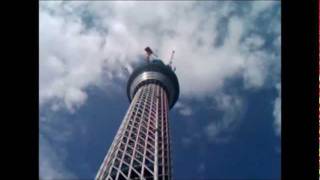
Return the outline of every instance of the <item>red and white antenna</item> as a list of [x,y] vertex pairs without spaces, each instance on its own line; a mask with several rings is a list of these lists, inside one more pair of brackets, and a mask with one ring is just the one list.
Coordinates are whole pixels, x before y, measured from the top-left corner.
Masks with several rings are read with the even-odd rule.
[[171,54],[171,55],[169,62],[170,67],[171,66],[173,62],[173,59],[175,51],[173,50]]
[[171,54],[170,61],[169,59],[169,64],[168,64],[170,68],[174,71],[177,70],[175,69],[177,68],[173,67],[172,63],[173,65],[173,59],[175,52],[175,50],[173,50]]

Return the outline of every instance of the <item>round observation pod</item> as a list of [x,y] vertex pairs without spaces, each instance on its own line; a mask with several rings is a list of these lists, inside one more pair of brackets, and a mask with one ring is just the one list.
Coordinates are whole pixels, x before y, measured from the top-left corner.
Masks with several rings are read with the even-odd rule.
[[142,65],[136,68],[131,74],[127,84],[127,93],[130,103],[138,89],[142,86],[149,83],[157,83],[162,87],[163,87],[166,92],[168,97],[169,106],[170,110],[174,105],[178,99],[179,95],[179,85],[178,80],[176,75],[169,66],[165,65],[160,59],[155,59],[148,63]]

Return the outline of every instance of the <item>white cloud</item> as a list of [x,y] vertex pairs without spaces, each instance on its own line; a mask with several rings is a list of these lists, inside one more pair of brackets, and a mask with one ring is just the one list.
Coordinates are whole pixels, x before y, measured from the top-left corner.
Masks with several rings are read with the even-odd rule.
[[186,108],[182,109],[181,108],[180,113],[185,116],[190,116],[192,113],[192,109],[189,107]]
[[[270,59],[271,59],[269,55],[260,51],[256,51],[258,52],[252,52],[252,56],[248,56],[246,60],[246,67],[243,73],[244,82],[244,86],[247,88],[261,88],[264,84],[269,72],[268,70],[270,70],[268,66],[270,66]],[[259,59],[259,61],[256,60]]]
[[252,16],[256,16],[260,13],[266,10],[272,6],[276,3],[277,3],[279,2],[271,1],[253,1],[252,4],[252,9],[251,14]]
[[250,49],[257,49],[261,47],[265,42],[265,41],[262,37],[255,34],[253,34],[246,38],[245,43],[244,41],[245,46],[249,48]]
[[[159,56],[164,58],[167,63],[172,48],[176,51],[174,63],[177,68],[177,73],[180,83],[182,96],[190,96],[202,98],[222,88],[226,79],[243,74],[249,87],[261,87],[268,73],[263,67],[272,62],[266,60],[267,54],[263,50],[258,53],[242,51],[247,46],[259,45],[263,44],[263,38],[256,34],[248,37],[244,44],[241,39],[246,39],[245,34],[249,29],[251,22],[247,19],[252,19],[260,12],[271,7],[273,3],[255,2],[252,11],[254,15],[248,15],[243,17],[233,16],[229,17],[227,25],[228,31],[227,36],[222,46],[218,47],[213,46],[215,39],[218,34],[216,30],[220,18],[235,10],[231,8],[215,8],[224,7],[223,3],[198,2],[102,2],[86,3],[72,2],[54,3],[40,2],[40,9],[40,105],[53,99],[59,99],[63,101],[61,105],[65,105],[71,111],[83,104],[87,98],[85,89],[89,86],[98,86],[102,83],[113,82],[115,76],[125,78],[120,67],[125,66],[136,60],[136,55],[141,54],[144,47],[149,46],[154,47]],[[91,21],[94,25],[91,29],[86,29],[86,22],[80,19],[85,13],[95,18]],[[216,11],[203,11],[204,7],[212,4]]]
[[[228,140],[229,136],[227,135],[221,136],[222,133],[226,133],[231,132],[236,128],[240,121],[243,113],[244,112],[246,107],[243,101],[240,97],[228,95],[229,94],[220,94],[215,97],[215,103],[214,107],[217,110],[222,112],[222,118],[220,119],[211,120],[204,130],[205,135],[207,136],[209,141],[214,142],[225,142]],[[231,133],[228,134],[231,135]]]
[[[133,46],[127,42],[129,38],[125,36],[125,30],[121,31],[121,24],[114,23],[110,30],[110,36],[105,44],[105,37],[97,31],[93,30],[86,30],[79,17],[74,15],[67,15],[63,16],[52,14],[47,10],[41,6],[40,11],[39,43],[40,45],[39,87],[39,92],[40,106],[53,100],[59,100],[64,103],[58,103],[71,111],[80,106],[86,101],[87,96],[85,90],[87,87],[102,84],[107,84],[116,77],[120,78],[124,76],[119,72],[122,66],[127,64],[123,61],[127,57],[135,57],[136,54],[132,54],[128,49],[125,54],[121,51],[126,47],[124,44],[128,47]],[[61,8],[53,9],[61,12]],[[43,2],[40,4],[47,4]],[[104,74],[105,71],[109,73]]]
[[190,106],[185,104],[186,103],[177,102],[174,107],[176,109],[177,109],[180,114],[184,116],[189,116],[193,114],[193,112]]
[[210,139],[215,139],[216,136],[220,133],[221,129],[222,128],[218,128],[218,125],[214,123],[210,123],[206,128],[205,131],[207,135]]
[[275,120],[274,122],[276,134],[280,136],[281,134],[281,85],[279,82],[276,86],[276,87],[278,91],[278,97],[275,99],[274,104],[274,108],[273,113]]

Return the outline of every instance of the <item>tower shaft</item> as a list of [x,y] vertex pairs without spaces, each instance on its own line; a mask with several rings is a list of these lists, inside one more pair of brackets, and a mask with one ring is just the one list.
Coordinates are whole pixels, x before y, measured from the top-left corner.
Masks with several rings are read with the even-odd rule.
[[156,81],[147,83],[138,88],[133,98],[125,116],[108,152],[96,176],[96,180],[123,179],[131,179],[164,180],[171,179],[171,165],[169,135],[168,115],[169,105],[167,93],[162,85]]

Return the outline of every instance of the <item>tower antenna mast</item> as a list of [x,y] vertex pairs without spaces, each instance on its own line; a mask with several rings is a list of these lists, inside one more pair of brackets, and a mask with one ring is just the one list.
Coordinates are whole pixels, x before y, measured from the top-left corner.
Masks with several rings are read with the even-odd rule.
[[173,59],[175,51],[174,49],[171,54],[171,56],[169,62],[170,66],[171,66],[173,62]]
[[174,72],[176,69],[176,67],[173,67],[173,59],[175,52],[175,50],[173,50],[171,54],[171,56],[169,62],[169,66]]

